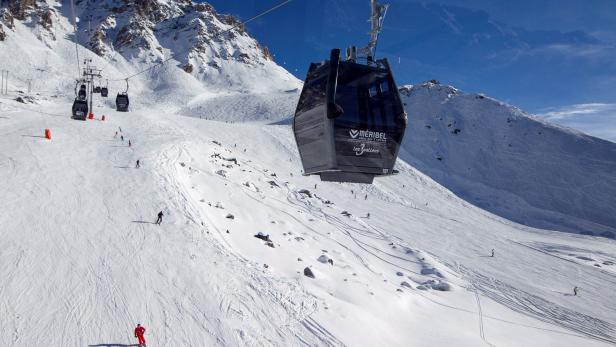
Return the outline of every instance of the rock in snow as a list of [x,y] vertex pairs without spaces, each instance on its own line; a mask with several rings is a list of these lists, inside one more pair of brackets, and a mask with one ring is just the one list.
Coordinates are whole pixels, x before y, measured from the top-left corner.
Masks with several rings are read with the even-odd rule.
[[304,270],[304,274],[306,277],[313,278],[314,280],[315,276],[312,270],[308,267],[307,266]]

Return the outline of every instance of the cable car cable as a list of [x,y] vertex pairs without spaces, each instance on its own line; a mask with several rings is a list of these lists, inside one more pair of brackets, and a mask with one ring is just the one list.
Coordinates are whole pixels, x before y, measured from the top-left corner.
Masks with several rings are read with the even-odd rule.
[[78,70],[78,74],[77,76],[79,77],[81,73],[80,65],[79,52],[77,40],[78,36],[78,32],[77,28],[75,12],[74,0],[71,0],[71,10],[73,19],[74,35],[75,35],[74,39],[76,52],[77,66]]

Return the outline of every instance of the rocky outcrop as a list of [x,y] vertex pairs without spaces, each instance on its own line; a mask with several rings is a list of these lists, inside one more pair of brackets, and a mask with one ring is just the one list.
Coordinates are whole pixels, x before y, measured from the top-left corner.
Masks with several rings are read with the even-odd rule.
[[[21,21],[27,23],[34,23],[44,28],[51,37],[55,40],[55,35],[52,30],[54,22],[54,18],[56,15],[56,11],[45,0],[5,0],[0,2],[0,23],[7,27],[9,29],[13,30],[15,26],[15,21]],[[0,40],[1,42],[6,38],[7,34],[0,24]]]

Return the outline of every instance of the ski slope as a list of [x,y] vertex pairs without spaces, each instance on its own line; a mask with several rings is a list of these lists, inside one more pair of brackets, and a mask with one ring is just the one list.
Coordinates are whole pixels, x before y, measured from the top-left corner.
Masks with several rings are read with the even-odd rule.
[[[598,346],[614,344],[616,308],[613,292],[615,272],[616,246],[612,240],[526,228],[472,206],[406,164],[400,163],[401,174],[372,185],[326,183],[300,174],[298,158],[289,126],[266,122],[230,123],[180,116],[171,109],[144,109],[122,114],[102,105],[96,116],[106,115],[107,121],[79,122],[64,115],[71,104],[50,99],[33,106],[2,100],[0,174],[3,203],[0,246],[0,344],[6,346],[65,345],[127,345],[134,342],[130,332],[137,323],[145,324],[148,346],[293,346],[297,345],[350,346],[390,345],[395,346],[446,344],[461,346],[493,345],[502,346]],[[253,236],[259,232],[270,235],[274,249]],[[161,226],[152,224],[159,209],[166,213]],[[303,277],[303,268],[311,266],[316,278]],[[44,127],[52,130],[52,141],[41,138]],[[333,259],[333,266],[316,260],[323,254]],[[582,287],[580,297],[570,295],[573,285]],[[113,136],[121,128],[125,141]],[[431,287],[448,286],[450,291],[438,291]],[[24,110],[46,110],[47,115]],[[313,197],[299,192],[307,188]],[[138,158],[142,168],[133,168]],[[488,257],[493,247],[497,256]]]
[[[187,62],[224,57],[226,50],[236,47],[253,55],[263,55],[256,43],[243,35],[231,45],[217,44],[190,60],[184,57],[197,44],[189,35],[171,44],[168,30],[159,30],[149,43],[164,46],[161,51],[135,47],[99,57],[79,44],[81,58],[91,58],[110,80],[110,99],[95,98],[95,119],[84,122],[69,119],[75,75],[75,49],[66,2],[44,1],[56,10],[51,31],[29,21],[17,21],[0,44],[0,61],[10,72],[9,93],[0,99],[0,346],[129,346],[137,342],[131,333],[138,322],[145,326],[148,346],[603,346],[616,345],[616,240],[530,228],[499,216],[525,216],[483,206],[457,190],[457,183],[481,184],[484,177],[473,176],[442,180],[442,167],[430,164],[431,153],[421,141],[435,138],[422,123],[412,122],[397,167],[401,174],[366,185],[327,183],[303,175],[288,118],[296,105],[301,82],[271,61],[246,66],[236,60],[219,61],[220,71],[189,74],[180,68]],[[130,80],[131,113],[114,112],[113,95],[126,87],[122,78],[144,70],[152,61],[180,52],[181,57]],[[446,112],[453,102],[440,108],[436,92],[412,105],[430,110],[425,115],[409,112],[412,121],[431,116],[434,110]],[[491,206],[529,207],[498,190],[484,189]],[[593,202],[610,201],[609,188],[575,187]],[[107,2],[78,3],[78,14],[90,5],[98,20],[107,20]],[[557,216],[575,226],[596,227],[586,219],[563,213]],[[447,138],[442,148],[457,156],[460,142]],[[495,141],[490,131],[478,131],[474,144]],[[449,132],[446,125],[432,122],[434,130]],[[153,225],[160,210],[165,214],[161,226]],[[316,275],[314,279],[302,275],[307,266]],[[52,140],[42,138],[45,128],[51,129]],[[182,18],[194,29],[193,14]],[[254,235],[269,235],[271,246]],[[582,288],[579,296],[571,295],[574,285]],[[175,8],[172,0],[157,3]],[[465,166],[451,165],[452,172]],[[120,24],[131,22],[127,14]],[[603,210],[602,218],[614,218]],[[20,95],[27,103],[14,101]],[[29,79],[32,93],[26,93]]]

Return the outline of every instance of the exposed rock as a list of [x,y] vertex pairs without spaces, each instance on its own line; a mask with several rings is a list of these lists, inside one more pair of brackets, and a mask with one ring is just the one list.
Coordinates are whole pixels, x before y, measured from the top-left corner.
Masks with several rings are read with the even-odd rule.
[[269,235],[265,235],[261,232],[257,232],[259,233],[253,236],[267,242],[271,242]]
[[308,267],[307,266],[304,270],[304,274],[306,277],[313,278],[314,280],[315,276],[312,270]]

